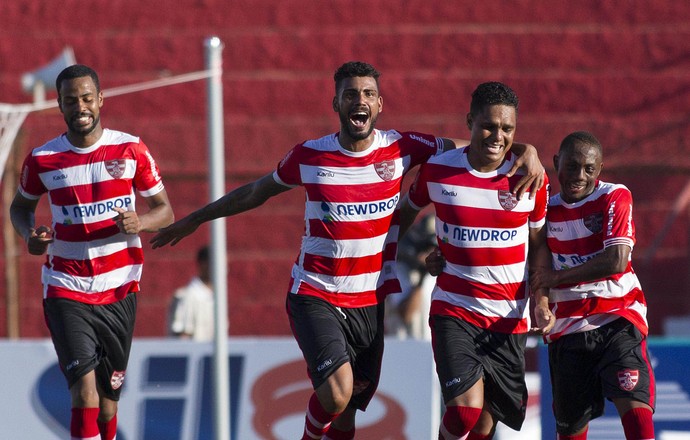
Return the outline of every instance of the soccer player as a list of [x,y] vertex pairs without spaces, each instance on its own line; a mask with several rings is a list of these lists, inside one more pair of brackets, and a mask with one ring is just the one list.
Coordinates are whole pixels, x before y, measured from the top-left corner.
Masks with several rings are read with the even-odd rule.
[[[308,404],[303,439],[353,439],[355,434],[355,415],[357,410],[365,410],[377,387],[383,350],[384,297],[401,289],[394,270],[398,230],[397,207],[400,197],[403,176],[412,168],[441,151],[456,147],[452,140],[414,132],[382,131],[374,128],[383,106],[383,99],[379,92],[379,72],[370,65],[362,62],[347,62],[335,72],[335,94],[332,105],[340,120],[340,132],[299,144],[292,148],[277,166],[277,170],[232,191],[159,232],[151,241],[154,248],[176,243],[196,230],[202,223],[221,217],[232,216],[257,207],[272,197],[298,186],[303,186],[306,192],[305,231],[300,252],[293,267],[285,303],[292,330],[307,363],[309,375],[315,391]],[[532,187],[540,187],[543,172],[534,148],[530,147],[523,157],[530,160],[529,180],[541,180]],[[517,187],[525,189],[530,182],[522,181]]]
[[655,382],[647,348],[646,300],[631,264],[631,254],[635,241],[635,228],[632,215],[632,195],[626,186],[597,180],[604,164],[602,146],[595,136],[587,132],[574,132],[565,137],[554,160],[561,191],[550,198],[547,217],[547,242],[552,255],[552,264],[547,268],[537,269],[529,281],[534,289],[550,288],[549,301],[557,322],[551,333],[545,336],[548,347],[553,398],[559,440],[586,440],[589,421],[602,415],[605,397],[614,403],[621,418],[626,440],[649,440],[654,438],[652,415],[655,405]]
[[[146,145],[138,137],[101,127],[100,111],[104,101],[96,72],[87,66],[73,65],[63,70],[56,79],[59,106],[67,126],[67,132],[31,151],[24,161],[19,188],[10,208],[11,221],[16,231],[26,242],[30,255],[48,254],[42,273],[45,319],[51,335],[61,369],[66,378],[71,396],[71,439],[112,439],[116,436],[118,402],[125,377],[132,339],[143,258],[141,241],[138,234],[143,231],[153,232],[173,222],[173,213],[156,164]],[[52,214],[52,227],[35,225],[35,211],[40,198],[47,192]],[[135,212],[135,187],[148,206],[146,213]]]
[[[524,351],[527,333],[531,328],[527,277],[528,265],[548,264],[544,230],[547,201],[547,185],[543,186],[533,199],[516,197],[509,191],[518,176],[508,176],[516,158],[511,151],[516,128],[519,101],[513,90],[498,81],[479,84],[473,93],[466,124],[471,132],[470,145],[435,156],[422,166],[401,209],[401,231],[405,230],[422,208],[433,202],[436,216],[436,232],[439,248],[446,263],[438,277],[432,295],[429,321],[432,333],[432,346],[446,409],[439,430],[439,439],[491,439],[498,420],[517,431],[524,421],[527,398],[525,378]],[[534,291],[536,324],[535,330],[547,333],[554,323],[545,289]]]

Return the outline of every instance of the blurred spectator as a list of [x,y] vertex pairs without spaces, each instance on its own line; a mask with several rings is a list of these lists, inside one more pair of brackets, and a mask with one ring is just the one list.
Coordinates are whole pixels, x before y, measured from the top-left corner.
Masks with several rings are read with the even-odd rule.
[[397,266],[398,276],[402,289],[402,293],[387,296],[386,319],[386,330],[387,334],[403,339],[410,338],[431,340],[430,329],[427,322],[430,303],[431,292],[436,281],[427,271],[424,259],[436,246],[436,238],[433,215],[428,215],[412,226],[403,237],[398,245]]
[[170,306],[168,326],[168,331],[171,336],[202,342],[212,341],[214,337],[214,295],[212,289],[209,270],[209,248],[205,246],[198,250],[196,261],[197,267],[197,275],[191,279],[187,285],[176,290]]

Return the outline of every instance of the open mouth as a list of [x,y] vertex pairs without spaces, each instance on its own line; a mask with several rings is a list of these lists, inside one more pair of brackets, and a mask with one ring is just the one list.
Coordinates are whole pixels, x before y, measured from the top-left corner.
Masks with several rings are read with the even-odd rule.
[[364,128],[369,120],[369,116],[366,112],[362,111],[360,112],[354,112],[350,114],[350,121],[353,126],[357,128]]

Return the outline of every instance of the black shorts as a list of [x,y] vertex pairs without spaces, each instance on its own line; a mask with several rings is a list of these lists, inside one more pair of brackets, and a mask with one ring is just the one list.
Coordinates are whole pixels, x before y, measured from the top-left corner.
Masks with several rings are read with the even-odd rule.
[[318,388],[332,374],[342,365],[349,362],[352,367],[354,379],[353,394],[349,406],[364,411],[378,387],[384,344],[384,328],[383,324],[384,310],[383,304],[360,308],[339,308],[318,297],[288,293],[286,301],[286,307],[292,331],[307,363],[308,373],[314,389]]
[[502,422],[513,429],[519,430],[524,422],[528,395],[525,380],[525,369],[524,352],[527,334],[508,334],[495,332],[477,327],[457,318],[443,315],[434,315],[429,318],[432,334],[432,345],[436,367],[445,403],[469,390],[480,379],[484,379],[484,402],[488,404],[494,418]]
[[655,383],[647,347],[647,340],[632,323],[622,317],[597,329],[563,336],[548,346],[554,412],[558,432],[562,434],[572,434],[582,429],[593,419],[603,415],[605,399],[628,398],[642,402],[654,409],[655,395]]
[[70,389],[79,379],[94,369],[100,394],[114,401],[119,400],[131,348],[137,304],[137,299],[135,293],[131,293],[123,299],[115,303],[104,305],[92,305],[62,298],[48,298],[44,300],[44,314],[58,358],[60,367],[67,380]]

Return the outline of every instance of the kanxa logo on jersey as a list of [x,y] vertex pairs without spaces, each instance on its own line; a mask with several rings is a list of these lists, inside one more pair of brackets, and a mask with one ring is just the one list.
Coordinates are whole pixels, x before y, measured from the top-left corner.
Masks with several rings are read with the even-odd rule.
[[504,190],[498,190],[498,199],[501,206],[504,210],[509,211],[513,210],[517,206],[518,202],[517,198],[510,191]]
[[396,165],[394,160],[387,160],[374,164],[375,171],[380,178],[385,181],[391,181],[395,177]]
[[126,168],[126,163],[125,159],[117,159],[113,160],[105,161],[104,165],[109,175],[115,179],[119,179],[123,176]]
[[595,234],[600,233],[603,228],[603,213],[599,212],[598,213],[594,213],[584,217],[583,222],[586,228],[591,232]]

